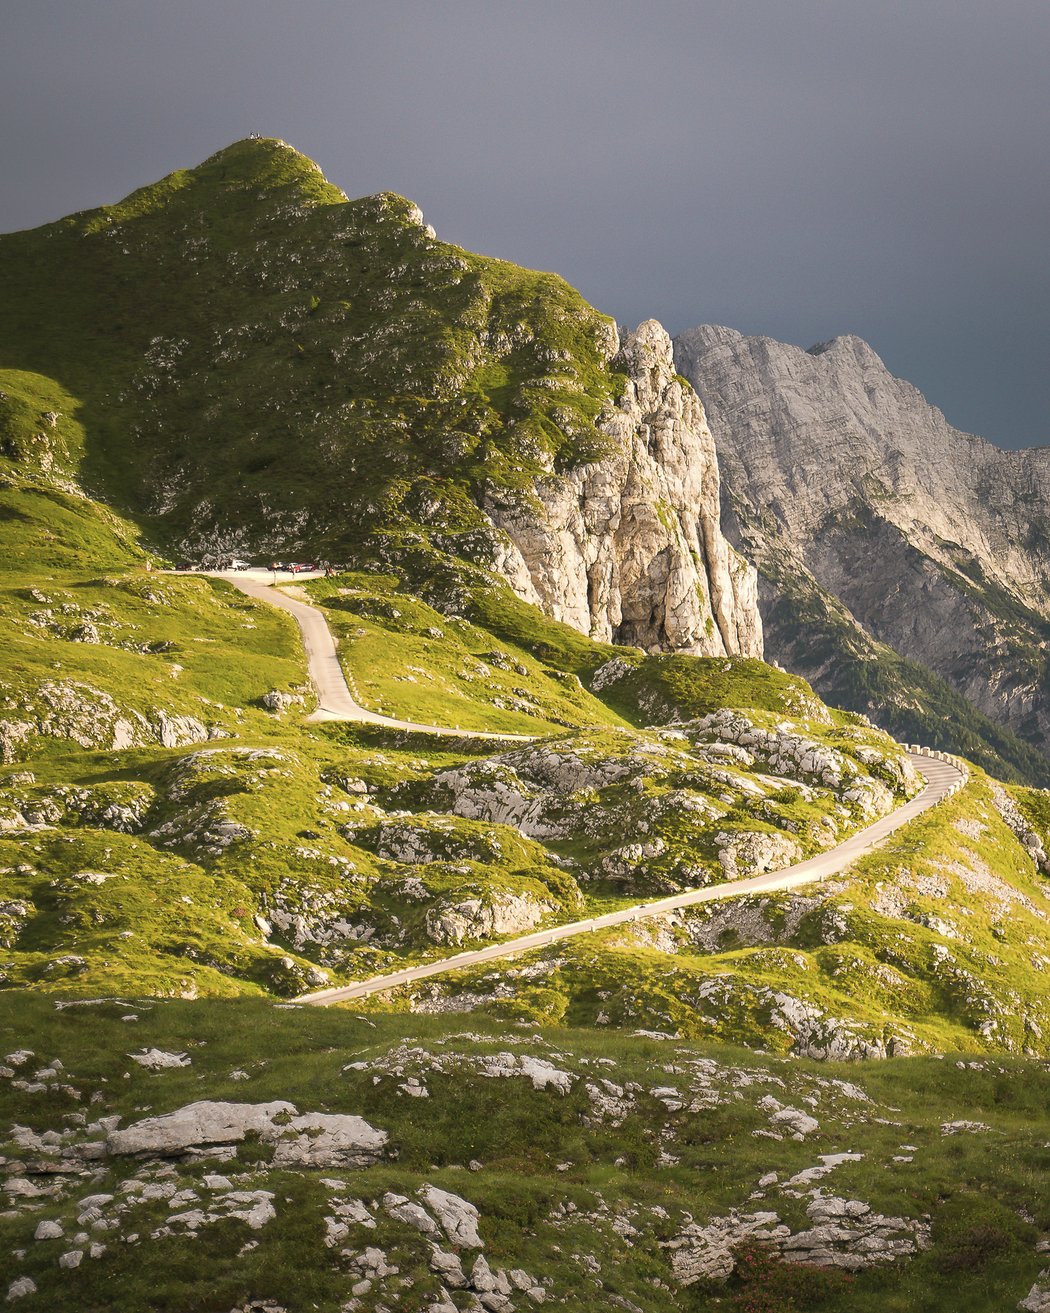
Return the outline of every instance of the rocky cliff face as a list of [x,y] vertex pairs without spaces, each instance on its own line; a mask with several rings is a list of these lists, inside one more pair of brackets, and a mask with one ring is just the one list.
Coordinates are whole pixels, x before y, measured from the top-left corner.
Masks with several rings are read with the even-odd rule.
[[[1045,678],[1050,634],[1050,448],[1009,453],[951,427],[912,385],[893,377],[869,346],[856,337],[841,337],[807,350],[706,325],[676,339],[676,364],[703,396],[710,412],[741,541],[760,556],[774,539],[822,588],[839,598],[870,635],[936,672],[987,715],[1045,751],[1050,751],[1050,699]],[[770,651],[777,656],[797,640],[785,618],[769,625]],[[769,621],[778,590],[764,588]]]
[[[0,309],[0,352],[13,367],[67,380],[77,396],[62,407],[88,415],[82,454],[94,487],[109,483],[132,514],[145,517],[175,557],[323,558],[433,578],[434,555],[501,567],[524,596],[585,632],[644,646],[716,655],[762,651],[753,572],[735,557],[719,530],[719,481],[713,445],[698,398],[675,378],[670,340],[658,324],[645,324],[620,346],[615,325],[560,278],[473,254],[438,240],[415,204],[389,192],[349,201],[312,162],[280,140],[253,139],[235,144],[122,202],[37,230],[0,237],[0,283],[11,290]],[[23,460],[42,461],[37,411],[4,440]],[[72,452],[59,462],[79,472]]]
[[594,638],[634,644],[648,651],[675,650],[707,655],[763,655],[756,572],[730,545],[720,529],[720,479],[713,439],[699,397],[675,375],[671,340],[659,323],[648,321],[624,335],[611,365],[627,374],[627,386],[615,406],[606,407],[596,424],[613,442],[610,455],[563,473],[553,472],[537,481],[533,499],[490,497],[485,507],[492,521],[507,535],[510,546],[499,565],[520,595]]

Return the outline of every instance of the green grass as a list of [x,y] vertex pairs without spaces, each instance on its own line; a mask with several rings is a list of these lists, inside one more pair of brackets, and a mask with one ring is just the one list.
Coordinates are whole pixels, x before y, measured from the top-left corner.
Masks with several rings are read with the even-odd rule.
[[[74,461],[88,485],[104,486],[160,539],[199,551],[235,539],[238,549],[352,559],[383,535],[391,551],[405,532],[442,538],[442,551],[471,555],[469,535],[483,525],[476,501],[499,488],[527,490],[538,472],[592,458],[608,445],[594,423],[618,386],[607,364],[612,326],[559,278],[468,253],[427,237],[407,200],[387,193],[350,202],[324,180],[316,165],[282,143],[256,139],[235,144],[195,169],[178,172],[120,202],[39,229],[0,237],[0,267],[10,294],[0,312],[0,349],[13,367],[52,379],[88,435]],[[480,333],[497,346],[478,351]]]
[[[715,904],[530,953],[521,960],[529,969],[477,967],[369,1006],[406,1006],[408,998],[445,998],[449,1006],[464,991],[483,1012],[555,1025],[643,1026],[701,1040],[740,1042],[781,1053],[829,1050],[837,1035],[843,1051],[874,1054],[956,1050],[1045,1054],[1050,1022],[1050,899],[1047,884],[997,813],[986,781],[979,777],[960,794],[904,828],[882,849],[855,862],[846,878],[809,889]],[[798,1001],[810,1017],[801,1025],[777,997]]]
[[618,654],[620,660],[632,668],[610,681],[602,693],[615,706],[633,717],[643,714],[654,721],[687,720],[701,717],[726,707],[763,711],[792,717],[828,721],[828,711],[804,681],[755,658],[708,658],[679,654],[646,657]]
[[[655,658],[592,641],[539,613],[481,572],[447,564],[431,574],[427,602],[401,576],[359,571],[309,585],[340,638],[343,661],[364,704],[421,722],[551,736],[551,751],[576,761],[576,772],[627,771],[627,778],[549,796],[556,830],[543,844],[524,839],[509,826],[455,817],[441,774],[499,754],[508,745],[306,723],[312,703],[298,632],[291,617],[216,580],[160,573],[134,524],[78,489],[59,460],[27,462],[17,452],[6,460],[0,499],[0,628],[7,656],[0,698],[4,763],[0,769],[0,861],[8,866],[3,983],[90,993],[107,990],[181,994],[296,993],[330,979],[354,978],[448,953],[429,933],[430,919],[471,900],[488,909],[525,896],[548,925],[630,899],[723,877],[712,835],[717,827],[793,831],[805,852],[831,842],[823,821],[838,809],[831,795],[812,801],[769,784],[748,795],[748,773],[731,764],[716,772],[684,741],[627,728],[652,718],[648,690],[670,691],[681,715],[751,700],[757,722],[792,709],[818,716],[806,731],[848,754],[857,746],[801,683],[754,663]],[[74,453],[85,440],[67,400],[34,379],[6,379],[28,419],[17,432],[44,428]],[[397,824],[422,844],[420,861],[391,858],[386,835],[397,814]],[[587,686],[613,657],[630,672],[631,688]],[[648,835],[664,847],[640,862],[616,856],[626,842]],[[262,697],[275,688],[301,698],[279,717],[264,711]],[[483,943],[492,935],[475,927],[466,938]],[[42,407],[60,414],[53,429]]]
[[[858,1068],[778,1059],[731,1047],[566,1029],[552,1037],[477,1017],[466,1034],[459,1018],[375,1016],[320,1009],[279,1010],[263,1000],[155,1001],[131,998],[64,1010],[34,994],[0,995],[0,1050],[8,1053],[31,1038],[35,1064],[61,1060],[61,1081],[79,1094],[42,1097],[0,1082],[0,1119],[41,1132],[74,1130],[79,1109],[129,1122],[201,1099],[292,1100],[301,1111],[354,1113],[389,1133],[391,1157],[368,1169],[275,1169],[248,1143],[228,1162],[176,1162],[171,1184],[210,1197],[202,1177],[217,1169],[242,1188],[271,1191],[277,1217],[256,1233],[235,1222],[205,1225],[193,1243],[174,1236],[136,1245],[123,1239],[167,1221],[165,1202],[134,1208],[104,1238],[108,1252],[70,1272],[55,1263],[67,1242],[32,1242],[38,1221],[53,1218],[74,1235],[73,1200],[98,1192],[120,1195],[123,1181],[151,1174],[149,1164],[101,1161],[93,1179],[27,1209],[21,1200],[0,1219],[11,1275],[30,1275],[39,1288],[24,1307],[120,1308],[199,1312],[249,1297],[280,1299],[291,1313],[336,1312],[345,1300],[350,1268],[338,1249],[325,1247],[323,1218],[335,1197],[357,1198],[379,1217],[375,1230],[353,1229],[343,1244],[352,1253],[376,1244],[402,1269],[405,1308],[426,1305],[429,1249],[418,1233],[386,1216],[379,1201],[387,1190],[409,1195],[430,1182],[476,1204],[488,1263],[548,1278],[546,1306],[576,1310],[617,1293],[648,1313],[749,1307],[747,1266],[729,1281],[679,1288],[672,1279],[668,1245],[688,1222],[771,1209],[794,1231],[805,1229],[807,1200],[786,1183],[826,1153],[860,1154],[819,1183],[823,1192],[863,1201],[883,1215],[932,1221],[932,1247],[917,1257],[860,1272],[849,1283],[755,1255],[766,1276],[758,1307],[772,1313],[810,1307],[930,1313],[947,1306],[988,1313],[1015,1306],[1042,1267],[1034,1244],[1050,1225],[1046,1186],[1050,1163],[1040,1123],[1050,1091],[1045,1065],[1012,1057],[989,1061],[919,1058]],[[485,1078],[484,1056],[507,1051],[544,1059],[573,1080],[569,1094],[534,1089],[527,1077]],[[768,1096],[812,1112],[820,1126],[803,1141],[769,1138]],[[587,1086],[602,1077],[628,1093],[616,1122],[594,1114]],[[148,1073],[124,1055],[150,1047],[189,1054],[191,1066]],[[651,1092],[657,1085],[685,1091],[686,1108],[669,1112]],[[986,1132],[944,1136],[941,1125],[962,1119],[987,1124]],[[399,1089],[409,1075],[422,1080],[429,1097],[407,1099]],[[612,1225],[614,1218],[633,1227],[625,1240]],[[11,1143],[3,1150],[19,1162],[26,1152]],[[579,1255],[593,1255],[599,1271],[580,1263]],[[701,1107],[689,1109],[690,1091],[701,1094]],[[772,1171],[778,1181],[761,1188],[756,1183]],[[796,1302],[824,1290],[823,1303]]]
[[447,617],[402,588],[396,578],[359,573],[310,584],[310,595],[324,604],[327,622],[340,641],[340,657],[364,707],[401,718],[456,728],[542,735],[581,725],[616,725],[624,722],[597,698],[588,694],[574,675],[538,660],[528,648],[504,639],[495,644],[491,632],[460,617]]

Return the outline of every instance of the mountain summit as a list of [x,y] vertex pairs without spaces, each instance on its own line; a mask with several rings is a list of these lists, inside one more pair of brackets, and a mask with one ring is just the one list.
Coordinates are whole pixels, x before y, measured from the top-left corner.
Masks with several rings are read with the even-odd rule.
[[701,404],[674,372],[669,338],[655,325],[624,336],[560,278],[481,257],[437,240],[417,205],[389,192],[348,202],[313,163],[281,141],[254,139],[233,144],[194,169],[176,172],[119,203],[0,239],[0,275],[13,292],[0,321],[0,349],[13,365],[57,380],[78,398],[88,438],[80,470],[180,555],[305,555],[392,564],[431,580],[454,562],[505,575],[521,595],[595,637],[708,654],[762,652],[753,574],[720,534],[718,465]]

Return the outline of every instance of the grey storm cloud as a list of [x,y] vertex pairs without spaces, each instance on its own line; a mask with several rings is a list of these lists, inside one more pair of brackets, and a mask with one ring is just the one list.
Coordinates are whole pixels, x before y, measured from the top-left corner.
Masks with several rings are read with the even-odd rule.
[[599,307],[626,323],[657,316],[673,332],[703,321],[806,344],[849,331],[867,338],[895,372],[915,382],[956,424],[1008,447],[1049,442],[1050,356],[1048,229],[1050,222],[1050,107],[1045,68],[1050,16],[1046,0],[907,0],[860,5],[812,0],[602,0],[178,0],[5,0],[0,49],[0,230],[29,226],[111,200],[254,131],[284,138],[316,160],[350,195],[394,189],[419,201],[441,236],[471,248],[562,273]]

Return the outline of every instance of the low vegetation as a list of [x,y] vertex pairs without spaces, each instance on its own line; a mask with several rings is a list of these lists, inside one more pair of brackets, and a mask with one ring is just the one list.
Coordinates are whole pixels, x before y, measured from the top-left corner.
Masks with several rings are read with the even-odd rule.
[[[599,411],[624,385],[610,365],[611,325],[562,282],[438,243],[409,201],[386,195],[350,202],[284,143],[248,141],[104,209],[0,240],[0,267],[14,292],[0,319],[0,645],[0,1148],[8,1206],[0,1215],[7,1298],[19,1307],[270,1313],[564,1309],[941,1310],[985,1313],[1050,1296],[1044,1109],[1050,1044],[1050,806],[1032,753],[867,648],[820,687],[849,710],[829,708],[805,681],[756,660],[654,654],[592,640],[518,599],[495,572],[478,505],[600,452]],[[777,869],[824,849],[914,796],[921,784],[900,747],[866,717],[877,701],[898,733],[966,751],[978,762],[968,787],[834,879],[799,892],[711,902],[324,1012],[293,1002],[298,995],[661,895]],[[365,707],[437,728],[490,732],[490,739],[318,721],[294,620],[212,577],[166,571],[175,549],[227,554],[245,547],[326,555],[341,568],[302,586],[330,623],[349,684]],[[827,615],[798,641],[819,645],[846,618]],[[137,312],[143,280],[157,291],[148,326]]]
[[[0,1005],[0,1125],[20,1128],[5,1145],[10,1205],[0,1220],[8,1283],[20,1282],[18,1308],[113,1306],[184,1313],[275,1302],[286,1309],[462,1308],[504,1273],[507,1309],[579,1309],[600,1303],[643,1310],[899,1310],[933,1313],[948,1306],[984,1313],[1015,1307],[1041,1279],[1050,1165],[1040,1115],[1050,1094],[1046,1065],[1016,1057],[915,1058],[861,1067],[780,1059],[724,1046],[593,1030],[545,1031],[486,1019],[368,1016],[247,1000],[182,1002],[124,997],[81,1007],[9,992]],[[342,1166],[327,1132],[318,1130],[312,1162],[275,1162],[274,1143],[249,1137],[208,1143],[128,1155],[112,1133],[203,1100],[226,1101],[231,1129],[247,1107],[283,1100],[298,1115],[356,1116],[389,1138],[372,1165]],[[448,1196],[467,1206],[451,1235]]]

